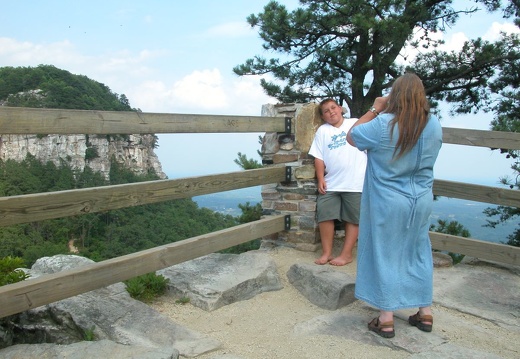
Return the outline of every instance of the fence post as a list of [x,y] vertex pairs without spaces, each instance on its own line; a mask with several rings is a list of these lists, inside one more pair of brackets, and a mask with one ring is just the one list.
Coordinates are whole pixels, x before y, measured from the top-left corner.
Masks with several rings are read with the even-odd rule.
[[316,219],[316,202],[317,190],[313,159],[308,154],[315,132],[322,122],[319,115],[317,105],[313,103],[307,104],[293,104],[263,105],[262,110],[262,116],[269,116],[292,117],[291,126],[293,130],[291,134],[267,132],[262,140],[262,161],[265,166],[287,166],[291,168],[291,181],[261,186],[263,214],[281,214],[290,215],[291,221],[291,229],[265,237],[263,241],[270,241],[278,245],[290,246],[296,249],[307,251],[316,251],[320,245],[319,231]]

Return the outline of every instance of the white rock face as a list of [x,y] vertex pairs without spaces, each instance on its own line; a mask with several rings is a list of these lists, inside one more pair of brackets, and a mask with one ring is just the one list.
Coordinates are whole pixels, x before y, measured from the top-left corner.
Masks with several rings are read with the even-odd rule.
[[[110,161],[112,157],[119,163],[130,169],[136,174],[146,174],[150,169],[154,169],[158,176],[162,179],[166,178],[159,160],[153,149],[154,136],[149,134],[142,135],[137,134],[124,136],[111,136],[109,141],[108,136],[102,135],[47,135],[43,136],[31,135],[0,135],[0,160],[5,161],[9,159],[20,161],[24,160],[29,153],[44,163],[50,161],[59,166],[61,160],[70,165],[73,170],[82,171],[87,165],[95,172],[100,172],[108,179],[110,168]],[[93,151],[97,151],[97,157],[89,158]]]

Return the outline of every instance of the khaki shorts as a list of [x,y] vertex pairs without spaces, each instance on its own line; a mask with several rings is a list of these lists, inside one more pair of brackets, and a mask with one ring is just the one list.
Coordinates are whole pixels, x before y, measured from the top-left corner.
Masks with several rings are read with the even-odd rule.
[[320,222],[331,220],[338,220],[355,224],[359,224],[361,194],[361,192],[328,192],[325,194],[319,194],[317,198],[317,221]]

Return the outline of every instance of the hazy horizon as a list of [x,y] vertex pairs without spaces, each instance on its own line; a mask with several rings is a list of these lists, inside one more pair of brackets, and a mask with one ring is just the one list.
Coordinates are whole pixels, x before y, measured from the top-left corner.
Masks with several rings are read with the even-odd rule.
[[[513,233],[517,226],[518,221],[514,219],[502,224],[497,225],[496,228],[483,227],[489,218],[482,211],[488,207],[497,207],[497,205],[445,197],[439,197],[434,203],[430,223],[437,225],[439,219],[449,221],[456,221],[465,227],[470,233],[472,238],[497,243],[504,243],[508,241],[507,236]],[[248,202],[253,205],[257,203],[261,202],[261,186],[240,189],[193,197],[192,199],[201,207],[205,207],[217,212],[237,216],[242,213],[237,204],[244,204]]]

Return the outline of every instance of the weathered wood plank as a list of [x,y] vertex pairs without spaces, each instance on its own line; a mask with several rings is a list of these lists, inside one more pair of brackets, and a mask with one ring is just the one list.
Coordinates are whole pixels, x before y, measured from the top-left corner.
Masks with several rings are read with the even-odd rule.
[[516,190],[465,183],[443,180],[434,180],[433,188],[433,192],[435,195],[469,200],[486,203],[516,207],[520,207],[520,191]]
[[184,178],[172,180],[162,180],[91,188],[5,197],[0,197],[0,226],[7,226],[17,224],[98,212],[171,200],[196,196],[265,184],[277,183],[285,181],[285,166],[281,167],[273,167],[205,176]]
[[430,232],[430,237],[433,248],[439,250],[462,254],[477,258],[514,265],[520,265],[520,247],[516,247],[507,245],[488,242],[475,239],[461,237],[445,234],[433,232]]
[[443,127],[443,142],[445,143],[462,145],[484,147],[493,148],[520,149],[520,133],[511,132],[491,131],[455,128]]
[[0,317],[7,316],[103,287],[180,263],[271,234],[285,230],[285,215],[276,215],[234,227],[147,250],[84,266],[70,270],[43,276],[9,285],[0,287]]
[[9,107],[0,106],[0,134],[147,134],[170,133],[233,133],[256,132],[286,132],[285,117],[244,116],[216,115],[184,114],[153,113],[121,111],[72,110],[60,109],[45,109]]

